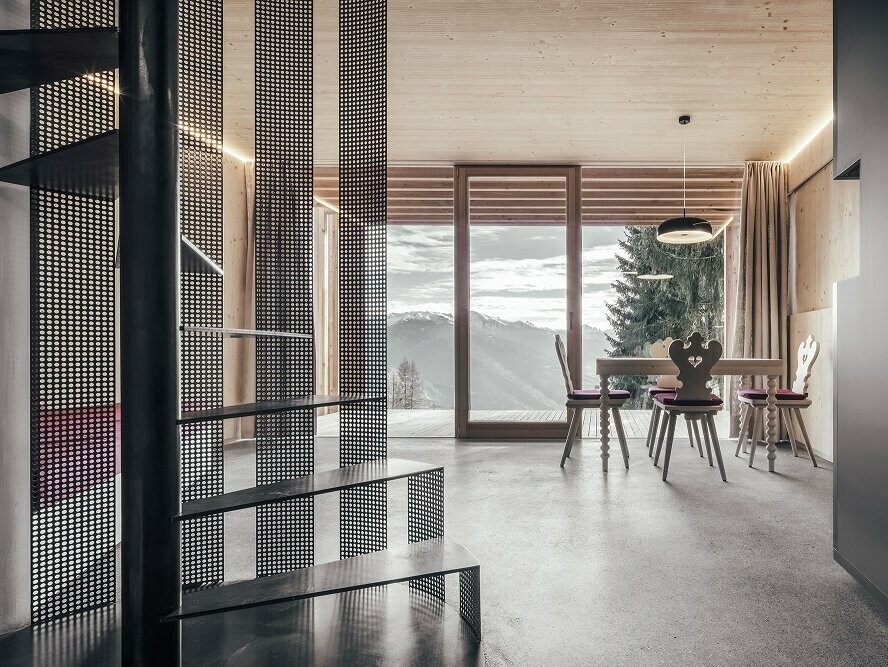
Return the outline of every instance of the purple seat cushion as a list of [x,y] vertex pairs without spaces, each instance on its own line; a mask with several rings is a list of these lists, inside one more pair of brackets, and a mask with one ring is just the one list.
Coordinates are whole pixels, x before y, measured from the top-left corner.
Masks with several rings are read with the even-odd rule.
[[709,399],[697,400],[678,400],[675,393],[669,394],[659,394],[656,398],[665,405],[670,406],[687,406],[691,407],[710,406],[718,406],[723,404],[723,400],[715,394],[711,394]]
[[[578,389],[569,394],[568,398],[572,400],[600,400],[601,396],[600,389]],[[609,398],[613,400],[625,400],[630,398],[630,392],[626,390],[609,390]]]
[[675,393],[676,390],[673,388],[669,388],[656,386],[652,386],[648,388],[648,392],[650,396],[655,396],[660,394],[671,393]]
[[[767,391],[764,389],[740,389],[738,393],[740,397],[752,400],[767,400]],[[785,389],[777,389],[775,393],[778,400],[805,400],[808,395],[798,393]]]

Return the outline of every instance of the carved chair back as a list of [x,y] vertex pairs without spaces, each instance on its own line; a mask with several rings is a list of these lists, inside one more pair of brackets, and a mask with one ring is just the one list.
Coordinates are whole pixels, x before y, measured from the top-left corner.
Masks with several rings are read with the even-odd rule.
[[[667,358],[669,355],[669,347],[674,339],[670,336],[661,341],[656,341],[650,347],[650,356],[653,358]],[[661,375],[656,377],[656,385],[660,387],[675,389],[679,388],[681,384],[675,375]]]
[[681,401],[696,400],[709,400],[711,392],[706,384],[712,379],[711,370],[722,354],[722,345],[717,341],[709,341],[705,346],[703,336],[698,332],[694,332],[689,338],[687,344],[681,340],[674,340],[669,347],[669,355],[678,368],[677,378],[682,386],[676,391],[676,398]]
[[567,362],[566,350],[560,335],[556,334],[555,337],[555,348],[561,368],[565,383],[567,394],[569,395],[574,392],[574,387]]
[[811,334],[799,346],[797,354],[797,367],[795,377],[791,388],[793,392],[801,394],[807,394],[809,381],[812,367],[818,356],[819,352],[819,344]]

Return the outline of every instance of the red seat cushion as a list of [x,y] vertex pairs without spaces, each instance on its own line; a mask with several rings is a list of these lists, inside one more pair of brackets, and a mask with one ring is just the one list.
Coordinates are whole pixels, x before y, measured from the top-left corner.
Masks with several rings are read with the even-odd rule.
[[[741,389],[737,392],[740,397],[752,400],[767,400],[767,391],[764,389]],[[778,400],[805,400],[808,395],[798,393],[785,389],[777,389],[775,393]]]
[[655,396],[660,394],[671,393],[675,393],[675,388],[669,388],[656,386],[652,386],[648,388],[648,392],[650,396]]
[[723,404],[723,400],[715,394],[711,394],[709,399],[697,400],[678,400],[675,393],[669,394],[661,394],[657,396],[657,400],[668,406],[689,406],[718,406]]
[[[601,396],[600,389],[579,389],[569,394],[568,398],[572,400],[600,400]],[[630,398],[630,392],[626,390],[609,390],[609,398],[613,400],[625,400]]]

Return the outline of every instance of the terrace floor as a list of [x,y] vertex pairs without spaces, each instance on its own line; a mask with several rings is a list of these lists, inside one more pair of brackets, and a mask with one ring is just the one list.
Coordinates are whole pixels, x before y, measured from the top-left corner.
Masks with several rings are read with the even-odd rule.
[[[394,438],[451,438],[455,436],[454,423],[454,414],[453,410],[431,409],[398,410],[391,408],[388,412],[388,436]],[[472,421],[510,421],[515,422],[554,421],[566,421],[565,411],[566,410],[508,410],[472,411],[470,417]],[[627,439],[646,439],[650,420],[650,410],[622,410],[621,414]],[[318,437],[339,437],[339,417],[337,412],[318,417]],[[598,410],[585,410],[581,437],[598,438]],[[728,412],[722,411],[716,416],[716,422],[719,433],[728,433]]]

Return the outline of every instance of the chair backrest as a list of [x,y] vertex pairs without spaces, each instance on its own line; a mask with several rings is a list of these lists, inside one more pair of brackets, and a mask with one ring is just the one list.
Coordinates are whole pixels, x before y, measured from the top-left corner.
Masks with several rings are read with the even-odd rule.
[[722,354],[722,345],[717,341],[709,341],[705,346],[703,336],[698,332],[694,332],[688,340],[687,344],[680,340],[673,341],[669,348],[669,355],[678,368],[677,378],[683,384],[676,392],[676,398],[681,401],[709,399],[711,393],[707,385],[712,378],[710,371]]
[[797,368],[793,383],[791,388],[793,392],[801,394],[807,394],[808,386],[812,367],[818,356],[819,352],[819,343],[810,334],[799,346],[797,354]]
[[[649,348],[651,358],[667,358],[669,347],[674,339],[669,336],[662,341],[656,341]],[[662,375],[657,376],[656,383],[658,387],[678,389],[681,385],[675,375]]]
[[565,383],[567,394],[569,395],[574,392],[574,387],[567,362],[566,350],[560,335],[556,334],[555,337],[555,346],[556,352],[562,371]]

